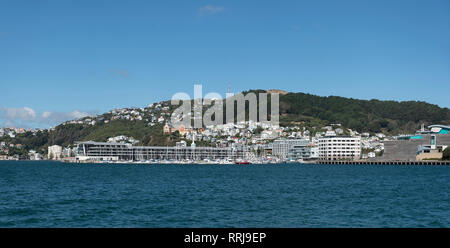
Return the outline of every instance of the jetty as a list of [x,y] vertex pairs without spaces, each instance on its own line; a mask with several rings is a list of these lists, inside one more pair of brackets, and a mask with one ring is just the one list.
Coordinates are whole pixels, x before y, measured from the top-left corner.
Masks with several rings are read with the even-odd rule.
[[450,161],[379,161],[381,160],[373,161],[334,161],[324,160],[320,160],[316,162],[318,163],[316,164],[327,164],[346,165],[344,164],[353,165],[446,165],[450,165]]

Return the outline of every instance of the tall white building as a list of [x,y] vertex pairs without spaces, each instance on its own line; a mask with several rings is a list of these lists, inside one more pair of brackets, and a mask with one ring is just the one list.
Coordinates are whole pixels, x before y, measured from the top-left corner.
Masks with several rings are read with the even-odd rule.
[[48,147],[48,159],[58,159],[62,157],[62,147],[57,145],[53,145]]
[[360,159],[361,153],[361,137],[351,137],[329,136],[327,137],[323,137],[319,139],[319,158],[322,160],[351,160]]

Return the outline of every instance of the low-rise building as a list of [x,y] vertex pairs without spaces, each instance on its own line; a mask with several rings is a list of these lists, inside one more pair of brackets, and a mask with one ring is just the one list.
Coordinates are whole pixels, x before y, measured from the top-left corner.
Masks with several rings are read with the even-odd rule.
[[87,142],[77,142],[76,145],[77,149],[76,160],[81,161],[95,160],[98,161],[137,161],[160,160],[190,160],[195,161],[207,159],[211,160],[222,159],[243,159],[245,150],[246,149],[230,147],[223,148],[207,147],[196,147],[194,141],[190,146],[186,146],[186,143],[179,142],[176,147],[144,146],[132,146],[131,144],[117,143],[95,142],[89,141]]
[[283,160],[294,160],[303,159],[310,156],[310,149],[308,146],[310,140],[302,139],[278,139],[273,142],[272,147],[272,155],[276,156]]
[[430,144],[426,145],[421,145],[418,147],[418,151],[416,155],[416,159],[417,161],[428,160],[441,160],[443,156],[443,151],[449,146],[445,145],[438,145],[436,135],[431,135],[430,140]]
[[193,129],[191,128],[185,128],[185,126],[181,124],[179,128],[176,128],[169,124],[166,124],[163,128],[163,133],[166,134],[175,133],[173,132],[179,131],[180,135],[185,135],[185,134],[193,132]]
[[419,150],[416,156],[416,160],[418,161],[429,160],[441,160],[443,156],[443,148],[441,147],[436,148],[438,149],[431,149],[428,147],[421,147],[423,148]]
[[38,153],[34,150],[30,150],[28,154],[30,160],[40,160],[41,158],[39,153]]

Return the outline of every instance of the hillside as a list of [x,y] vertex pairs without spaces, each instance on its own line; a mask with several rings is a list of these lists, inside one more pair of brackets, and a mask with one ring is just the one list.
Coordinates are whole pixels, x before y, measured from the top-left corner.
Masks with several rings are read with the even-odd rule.
[[302,121],[311,122],[315,122],[324,124],[339,123],[346,127],[361,132],[365,131],[370,132],[382,132],[389,134],[412,133],[419,128],[422,123],[426,125],[439,123],[444,124],[450,123],[450,110],[446,108],[424,102],[417,101],[395,102],[397,101],[361,100],[335,96],[323,97],[301,93],[291,93],[280,96],[280,121],[285,124]]
[[[422,123],[426,125],[433,124],[450,124],[450,110],[426,102],[412,101],[403,102],[372,100],[362,100],[333,96],[325,97],[302,93],[291,93],[275,90],[271,91],[280,92],[280,125],[285,126],[295,126],[304,127],[314,132],[327,125],[340,123],[343,127],[362,132],[376,133],[381,132],[390,135],[406,133],[414,133]],[[19,149],[9,149],[14,153],[20,154],[32,149],[45,153],[49,145],[55,145],[67,146],[72,144],[76,141],[105,141],[109,138],[121,135],[132,137],[137,140],[139,145],[150,145],[171,146],[182,138],[176,133],[168,135],[163,135],[163,126],[176,106],[170,106],[169,101],[159,102],[144,108],[136,108],[116,109],[104,114],[63,123],[50,130],[41,131],[33,134],[29,133],[19,134],[12,138],[6,136],[0,137],[0,141],[24,145]],[[243,93],[254,92],[266,92],[263,90],[251,90]],[[206,142],[201,145],[210,145]]]

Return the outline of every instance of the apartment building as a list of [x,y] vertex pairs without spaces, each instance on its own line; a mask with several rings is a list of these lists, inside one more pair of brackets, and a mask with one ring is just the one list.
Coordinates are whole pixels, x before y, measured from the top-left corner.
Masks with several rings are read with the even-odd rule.
[[361,155],[361,137],[353,137],[331,136],[327,136],[319,139],[319,144],[318,142],[319,150],[319,158],[322,160],[353,160],[360,159]]

